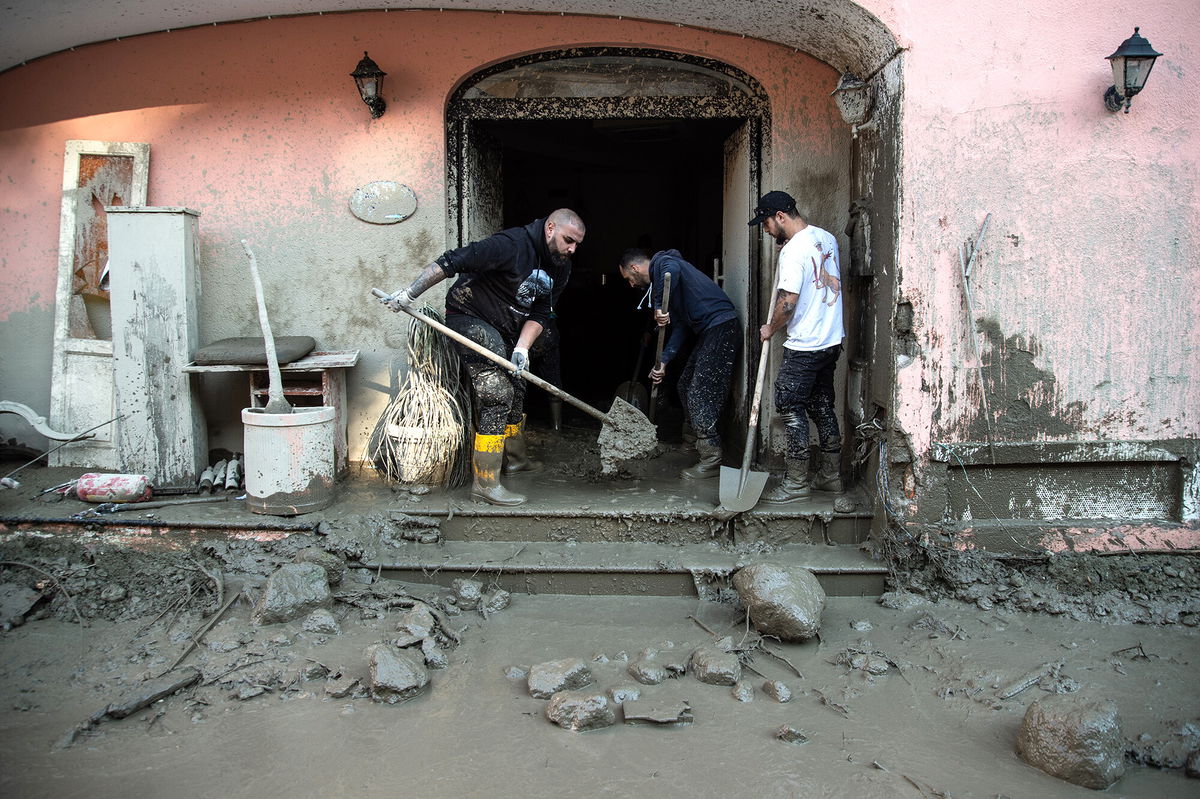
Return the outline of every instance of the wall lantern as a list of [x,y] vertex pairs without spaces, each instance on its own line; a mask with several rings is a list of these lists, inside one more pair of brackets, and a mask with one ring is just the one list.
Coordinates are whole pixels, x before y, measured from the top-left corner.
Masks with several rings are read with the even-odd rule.
[[1104,94],[1105,105],[1108,110],[1114,112],[1124,106],[1124,112],[1128,114],[1132,97],[1141,91],[1145,84],[1157,57],[1163,54],[1154,51],[1147,39],[1139,34],[1140,28],[1135,27],[1134,34],[1123,42],[1113,54],[1107,57],[1111,64],[1114,77],[1114,85],[1109,87]]
[[386,75],[364,50],[364,55],[351,74],[354,79],[363,102],[370,108],[372,118],[378,118],[382,116],[386,108],[386,104],[382,97],[383,78]]
[[858,129],[870,117],[874,102],[874,95],[871,84],[863,81],[853,74],[847,71],[841,75],[837,86],[832,93],[841,115],[844,121],[852,126],[852,136],[857,137]]

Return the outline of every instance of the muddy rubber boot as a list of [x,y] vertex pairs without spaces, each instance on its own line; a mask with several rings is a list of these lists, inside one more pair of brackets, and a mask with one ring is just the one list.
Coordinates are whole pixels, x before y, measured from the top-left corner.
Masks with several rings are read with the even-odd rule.
[[762,501],[775,504],[786,503],[799,499],[806,498],[811,495],[810,477],[807,468],[807,462],[786,460],[786,468],[783,480],[779,485],[762,496]]
[[821,451],[820,456],[820,463],[818,471],[812,480],[812,487],[817,490],[838,493],[844,493],[844,485],[840,475],[840,445],[833,451]]
[[552,398],[549,402],[549,408],[551,420],[551,427],[554,432],[561,432],[562,428],[562,399]]
[[680,476],[685,479],[693,480],[714,478],[719,474],[722,460],[722,451],[720,446],[711,444],[706,440],[697,439],[696,446],[700,456],[699,462],[689,468],[682,470]]
[[504,435],[483,435],[477,434],[475,438],[473,460],[473,482],[470,494],[473,500],[500,506],[513,506],[523,504],[527,499],[522,495],[510,492],[501,485],[499,480],[504,454]]
[[537,472],[543,468],[542,462],[533,460],[528,457],[524,431],[527,417],[523,416],[520,424],[507,426],[505,434],[504,455],[502,472],[506,475],[524,472]]

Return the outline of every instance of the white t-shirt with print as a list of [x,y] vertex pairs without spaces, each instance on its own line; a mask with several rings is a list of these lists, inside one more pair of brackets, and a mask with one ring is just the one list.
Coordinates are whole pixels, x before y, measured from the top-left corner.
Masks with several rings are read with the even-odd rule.
[[787,326],[786,348],[799,351],[818,351],[841,343],[844,337],[843,315],[840,280],[840,262],[836,238],[827,231],[809,224],[805,229],[794,235],[780,250],[778,261],[779,277],[777,288],[798,295],[797,306]]

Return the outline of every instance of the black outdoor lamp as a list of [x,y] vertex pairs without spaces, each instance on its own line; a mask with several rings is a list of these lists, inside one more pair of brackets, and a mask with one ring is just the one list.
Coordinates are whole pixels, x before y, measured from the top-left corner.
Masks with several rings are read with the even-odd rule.
[[1106,59],[1111,62],[1114,78],[1114,85],[1109,87],[1104,94],[1104,100],[1107,110],[1115,112],[1124,106],[1124,113],[1129,113],[1131,98],[1142,90],[1157,58],[1162,54],[1155,51],[1147,40],[1139,34],[1140,28],[1135,27],[1134,34],[1123,42],[1117,50]]
[[382,91],[383,79],[386,75],[364,50],[364,55],[351,75],[354,79],[363,102],[370,108],[372,118],[378,118],[382,116],[386,108],[386,104],[381,95]]

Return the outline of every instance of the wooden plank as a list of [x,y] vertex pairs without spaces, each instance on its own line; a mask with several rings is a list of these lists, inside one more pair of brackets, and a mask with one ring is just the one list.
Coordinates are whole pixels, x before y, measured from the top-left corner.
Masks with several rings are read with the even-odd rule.
[[[315,351],[301,359],[287,364],[281,364],[280,369],[285,372],[301,372],[308,371],[317,372],[328,369],[353,367],[357,362],[360,350],[341,350],[337,351]],[[221,364],[201,365],[190,363],[181,369],[184,373],[254,372],[267,370],[267,364]]]

